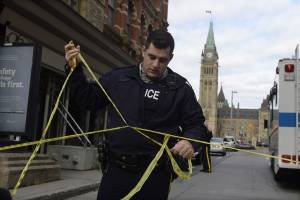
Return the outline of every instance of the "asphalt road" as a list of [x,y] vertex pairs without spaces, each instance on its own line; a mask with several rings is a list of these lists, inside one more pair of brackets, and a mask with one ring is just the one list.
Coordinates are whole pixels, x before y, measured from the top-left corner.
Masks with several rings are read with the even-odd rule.
[[[277,183],[274,179],[270,169],[268,160],[265,158],[253,156],[245,153],[237,152],[233,152],[224,157],[220,156],[212,156],[213,170],[211,174],[200,172],[201,166],[195,166],[193,170],[193,175],[191,179],[187,181],[175,180],[172,185],[169,200],[284,200],[300,200],[300,179],[292,180],[282,183]],[[71,198],[68,200],[95,200],[98,192],[91,192],[86,194]]]
[[173,184],[169,198],[171,200],[249,200],[300,200],[300,187],[299,180],[290,180],[284,183],[277,183],[274,179],[269,166],[269,161],[265,158],[253,156],[245,153],[238,152],[234,152],[227,155],[224,159],[217,157],[213,159],[213,171],[211,174],[201,173],[197,173],[195,168],[195,171],[193,178],[188,181],[178,181]]

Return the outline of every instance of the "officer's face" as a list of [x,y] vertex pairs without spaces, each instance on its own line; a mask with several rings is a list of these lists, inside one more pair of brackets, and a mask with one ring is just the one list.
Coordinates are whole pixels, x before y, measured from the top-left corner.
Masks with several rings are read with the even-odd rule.
[[144,47],[143,48],[142,52],[143,58],[143,68],[148,78],[152,79],[156,79],[162,77],[163,74],[166,69],[168,64],[172,58],[174,56],[173,55],[170,50],[170,47],[169,47],[165,49],[159,49],[157,48],[151,43],[148,48]]

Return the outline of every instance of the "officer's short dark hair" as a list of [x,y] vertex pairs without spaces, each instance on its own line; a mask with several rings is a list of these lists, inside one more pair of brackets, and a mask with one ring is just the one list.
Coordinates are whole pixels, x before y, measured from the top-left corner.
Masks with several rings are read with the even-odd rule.
[[166,31],[162,30],[155,30],[150,32],[147,38],[145,46],[147,48],[149,47],[151,43],[157,48],[160,49],[164,49],[170,47],[170,52],[172,53],[174,49],[175,44],[174,43],[174,39],[170,33]]

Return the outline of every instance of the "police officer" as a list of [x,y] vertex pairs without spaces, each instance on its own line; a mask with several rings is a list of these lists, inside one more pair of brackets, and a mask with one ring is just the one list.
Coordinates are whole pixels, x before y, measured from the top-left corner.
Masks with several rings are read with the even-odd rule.
[[[210,144],[203,144],[202,146],[201,155],[203,167],[202,171],[201,169],[200,171],[208,173],[211,173],[212,169],[210,152]],[[213,135],[212,134],[212,130],[211,132],[208,128],[205,135],[204,141],[210,143],[210,141]]]
[[[168,31],[157,30],[150,33],[142,50],[143,61],[139,65],[115,69],[100,78],[100,82],[120,111],[129,125],[202,140],[203,134],[206,129],[204,125],[205,120],[200,106],[190,85],[187,80],[167,67],[173,56],[174,40]],[[98,200],[118,200],[127,195],[140,179],[145,170],[158,151],[160,147],[131,128],[127,128],[106,134],[106,143],[108,164],[102,178],[98,194]],[[71,96],[79,105],[91,110],[97,110],[108,105],[108,115],[107,128],[118,127],[125,125],[120,117],[101,90],[95,83],[87,81],[78,58],[80,47],[70,42],[65,47],[65,57],[69,67],[77,65],[71,79]],[[167,199],[172,178],[172,173],[168,157],[165,152],[158,164],[141,189],[132,199],[163,200]],[[183,140],[176,140],[172,139],[168,144],[173,154],[184,158],[191,158],[198,144]],[[143,130],[143,133],[162,143],[164,137]]]

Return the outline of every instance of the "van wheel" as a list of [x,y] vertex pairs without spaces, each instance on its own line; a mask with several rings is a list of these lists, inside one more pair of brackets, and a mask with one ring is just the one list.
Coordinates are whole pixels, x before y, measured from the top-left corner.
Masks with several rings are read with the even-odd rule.
[[289,173],[282,169],[280,169],[276,174],[274,171],[274,179],[278,182],[282,182],[287,180],[288,179]]

